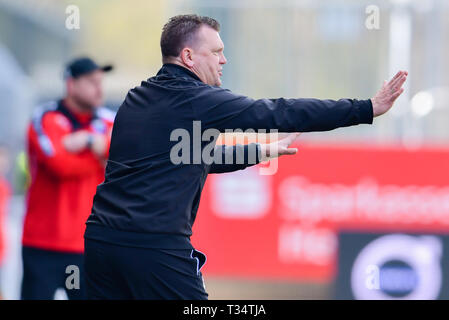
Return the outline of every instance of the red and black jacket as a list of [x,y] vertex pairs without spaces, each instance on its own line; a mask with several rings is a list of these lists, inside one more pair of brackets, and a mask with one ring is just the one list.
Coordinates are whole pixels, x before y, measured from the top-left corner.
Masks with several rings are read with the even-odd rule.
[[[100,133],[110,137],[114,116],[112,112],[103,108],[99,108],[92,114],[74,114],[64,104],[64,100],[49,103],[42,107],[37,109],[28,128],[28,152],[31,177],[31,182],[27,198],[27,209],[24,226],[22,245],[51,250],[69,252],[84,252],[83,235],[85,227],[85,222],[91,211],[92,201],[97,185],[104,180],[104,160],[99,158],[90,150],[86,149],[79,153],[71,153],[65,150],[62,141],[63,137],[78,130],[87,130],[93,133]],[[107,159],[108,149],[102,158]]]

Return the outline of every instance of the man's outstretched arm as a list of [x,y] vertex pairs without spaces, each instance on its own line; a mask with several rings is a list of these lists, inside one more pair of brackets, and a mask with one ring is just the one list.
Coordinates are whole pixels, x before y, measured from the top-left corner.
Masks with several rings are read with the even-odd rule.
[[214,150],[215,162],[211,164],[209,173],[226,173],[244,169],[250,166],[284,155],[292,155],[296,154],[298,150],[295,148],[288,148],[293,143],[300,133],[291,133],[279,140],[268,144],[253,143],[246,145],[237,144],[233,146],[220,145],[216,146]]
[[276,129],[281,132],[301,132],[326,131],[341,127],[345,127],[364,123],[371,124],[374,118],[387,112],[392,106],[395,101],[403,91],[402,87],[407,77],[407,71],[399,71],[391,81],[385,83],[372,99],[363,100],[351,99],[330,100],[310,99],[286,99],[282,98],[276,99],[261,99],[255,100],[245,96],[235,94],[230,91],[216,87],[199,87],[191,92],[192,96],[191,105],[197,117],[202,123],[202,128],[206,129],[211,128],[217,129],[221,132],[226,132],[227,129],[240,129],[244,131],[248,129],[267,129],[265,130]]

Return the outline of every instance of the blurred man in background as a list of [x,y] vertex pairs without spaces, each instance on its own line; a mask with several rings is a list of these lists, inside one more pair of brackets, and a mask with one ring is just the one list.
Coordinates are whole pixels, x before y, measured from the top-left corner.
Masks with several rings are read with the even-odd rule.
[[[6,237],[5,233],[6,229],[6,218],[8,210],[8,203],[10,195],[10,186],[8,182],[5,177],[7,172],[9,168],[9,152],[7,147],[3,145],[0,145],[0,271],[3,264],[4,258],[6,251]],[[2,299],[1,291],[0,293],[0,299]]]
[[[70,299],[82,299],[86,296],[83,282],[83,242],[84,224],[91,211],[92,201],[96,186],[104,179],[104,164],[108,154],[110,137],[113,121],[113,114],[100,106],[103,102],[103,92],[102,87],[103,73],[112,70],[112,65],[101,67],[89,58],[78,58],[67,65],[65,73],[66,96],[60,100],[51,102],[36,110],[28,130],[28,154],[31,177],[22,242],[23,268],[22,299],[53,299],[57,288],[64,288]],[[80,275],[81,279],[73,279],[74,288],[67,288],[66,281],[73,271],[74,276]],[[68,266],[76,266],[79,273],[72,268],[67,269]]]

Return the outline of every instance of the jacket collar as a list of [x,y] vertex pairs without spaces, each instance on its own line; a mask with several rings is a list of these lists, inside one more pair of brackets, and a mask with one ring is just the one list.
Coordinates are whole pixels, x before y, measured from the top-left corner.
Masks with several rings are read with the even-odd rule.
[[[81,121],[79,117],[77,117],[74,113],[69,110],[65,104],[64,99],[60,99],[58,102],[57,110],[67,117],[66,118],[70,121],[74,130],[80,129],[83,125],[84,122]],[[93,112],[91,117],[89,123],[96,119],[98,117],[96,112]]]
[[187,77],[192,78],[196,80],[201,81],[199,77],[197,75],[186,68],[176,64],[170,63],[165,63],[158,72],[157,75],[163,75],[168,74],[180,77]]

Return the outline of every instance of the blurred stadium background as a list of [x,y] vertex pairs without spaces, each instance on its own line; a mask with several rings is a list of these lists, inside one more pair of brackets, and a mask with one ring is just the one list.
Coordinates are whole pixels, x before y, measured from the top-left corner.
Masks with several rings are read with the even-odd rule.
[[[14,190],[7,216],[7,250],[1,274],[1,291],[6,299],[18,299],[21,279],[20,239],[24,209],[25,175],[23,161],[25,127],[36,104],[63,95],[62,69],[67,60],[78,55],[90,55],[100,63],[113,63],[117,69],[105,78],[106,105],[115,111],[129,89],[157,72],[161,65],[159,41],[162,26],[170,16],[181,13],[209,15],[219,20],[228,63],[224,68],[223,87],[255,98],[268,97],[371,98],[384,81],[401,68],[410,73],[405,92],[391,112],[376,121],[374,126],[360,126],[323,133],[303,134],[299,140],[300,152],[295,158],[279,159],[279,172],[273,176],[262,176],[254,169],[209,178],[201,204],[193,239],[195,246],[209,256],[203,272],[211,299],[305,299],[400,298],[449,299],[448,247],[449,211],[449,68],[449,1],[443,0],[226,0],[135,0],[131,1],[107,0],[0,0],[0,143],[8,146],[12,165],[7,177]],[[80,30],[65,29],[66,7],[72,4],[80,7]],[[368,29],[364,23],[369,16],[365,9],[371,5],[379,6],[380,29]]]

